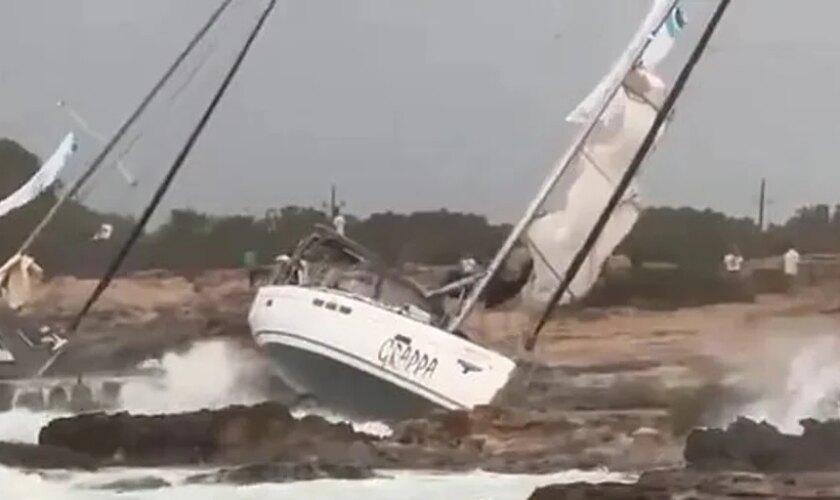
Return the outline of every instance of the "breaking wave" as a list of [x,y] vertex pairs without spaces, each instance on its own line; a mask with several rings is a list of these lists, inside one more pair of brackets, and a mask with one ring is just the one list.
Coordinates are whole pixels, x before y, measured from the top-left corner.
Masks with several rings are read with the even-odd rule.
[[752,395],[746,402],[726,412],[724,425],[741,416],[770,423],[786,433],[797,434],[803,432],[799,421],[809,418],[824,420],[840,417],[840,337],[833,334],[802,334],[798,335],[767,335],[762,349],[751,356],[760,358],[744,362],[739,384]]
[[161,379],[134,381],[125,384],[120,395],[120,408],[130,412],[143,414],[184,412],[205,409],[214,409],[237,404],[254,404],[265,400],[267,396],[262,382],[265,377],[265,365],[258,354],[239,347],[229,341],[216,340],[197,343],[184,353],[166,353],[159,362],[152,361],[162,372]]
[[[156,414],[186,412],[204,409],[215,409],[238,404],[246,405],[259,403],[269,399],[268,379],[270,368],[267,361],[258,353],[241,347],[229,341],[214,340],[198,343],[182,353],[169,352],[159,360],[151,360],[144,365],[158,368],[161,374],[160,378],[137,380],[126,383],[122,388],[116,411],[126,411],[137,414]],[[66,415],[53,412],[35,412],[23,409],[17,409],[7,412],[0,412],[0,440],[36,443],[39,430],[51,420]],[[344,422],[350,423],[358,431],[383,437],[390,434],[391,430],[386,424],[379,422],[362,422],[352,421],[327,409],[296,409],[292,414],[299,418],[306,415],[318,415],[333,423]]]
[[[580,482],[596,483],[608,481],[633,482],[636,476],[603,471],[569,471],[548,475],[508,475],[477,472],[462,474],[439,474],[404,472],[388,473],[388,477],[361,481],[322,480],[282,484],[267,484],[244,487],[220,485],[187,485],[182,483],[189,471],[158,470],[112,471],[74,474],[62,473],[46,475],[22,472],[0,467],[0,497],[4,500],[196,500],[210,498],[241,500],[261,500],[265,498],[306,498],[312,500],[324,500],[338,498],[364,498],[368,500],[390,500],[397,498],[408,500],[424,500],[428,498],[456,498],[462,500],[520,500],[528,497],[535,488],[549,484]],[[130,492],[121,492],[97,489],[106,484],[119,479],[159,477],[173,485],[161,489]]]

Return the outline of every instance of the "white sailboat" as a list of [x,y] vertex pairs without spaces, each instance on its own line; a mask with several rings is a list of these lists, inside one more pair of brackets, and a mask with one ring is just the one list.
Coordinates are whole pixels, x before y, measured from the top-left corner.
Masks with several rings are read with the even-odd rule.
[[[474,342],[460,332],[461,325],[525,234],[535,270],[524,292],[532,298],[545,301],[577,247],[582,242],[652,124],[666,87],[652,72],[654,65],[664,56],[683,22],[676,0],[655,0],[637,35],[606,78],[569,118],[584,123],[581,133],[547,180],[487,270],[434,291],[428,291],[388,270],[364,247],[324,227],[302,242],[288,259],[281,261],[271,284],[260,288],[249,312],[249,322],[255,341],[269,353],[280,376],[295,390],[322,405],[351,416],[394,418],[415,415],[434,408],[465,409],[490,402],[507,383],[516,366],[513,360]],[[613,219],[608,234],[590,256],[592,272],[575,282],[574,294],[584,294],[592,284],[602,262],[634,224],[638,209],[633,196]],[[545,205],[561,176],[574,168],[578,172],[563,208]],[[470,292],[452,314],[446,314],[438,301],[443,295],[459,288]],[[311,273],[315,261],[320,261],[321,273]],[[309,274],[302,279],[301,267],[308,262]]]

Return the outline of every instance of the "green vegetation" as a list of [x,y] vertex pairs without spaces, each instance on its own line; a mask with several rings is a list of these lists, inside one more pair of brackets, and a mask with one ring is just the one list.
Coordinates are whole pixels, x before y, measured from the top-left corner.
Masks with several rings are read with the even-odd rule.
[[[679,265],[681,276],[645,276],[653,288],[671,289],[670,281],[684,282],[694,276],[707,276],[719,267],[721,256],[736,243],[746,257],[778,255],[792,242],[803,252],[840,251],[840,207],[818,206],[802,208],[785,224],[760,233],[751,219],[732,218],[718,212],[688,208],[652,208],[646,211],[619,250],[635,262],[669,262]],[[285,207],[260,218],[241,216],[216,217],[189,210],[172,210],[167,222],[143,238],[126,264],[126,269],[160,268],[187,273],[209,268],[241,267],[245,251],[254,250],[262,263],[268,262],[279,253],[288,251],[319,222],[326,222],[325,214],[313,208]],[[509,230],[509,226],[491,224],[482,216],[442,210],[409,214],[377,213],[363,219],[348,217],[348,233],[393,263],[451,264],[468,254],[485,261],[494,253]],[[56,274],[98,275],[126,234],[132,222],[129,218],[95,212],[72,200],[64,209],[35,245],[33,253],[48,272]],[[0,219],[0,257],[9,257],[55,200],[55,192],[48,192],[31,204]],[[0,198],[12,192],[36,171],[40,163],[36,157],[12,141],[0,140]],[[106,222],[114,225],[114,237],[109,242],[94,242],[91,238],[101,224]],[[712,282],[702,284],[710,290],[720,285]]]

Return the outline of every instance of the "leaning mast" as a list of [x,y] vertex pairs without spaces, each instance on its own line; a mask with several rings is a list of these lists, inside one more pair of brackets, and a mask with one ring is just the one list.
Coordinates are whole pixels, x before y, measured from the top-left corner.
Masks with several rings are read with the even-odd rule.
[[474,308],[484,291],[512,251],[518,241],[535,218],[540,208],[547,199],[561,178],[575,162],[613,99],[624,86],[624,81],[627,75],[638,63],[653,40],[653,34],[665,24],[672,11],[676,8],[679,0],[667,0],[653,16],[648,18],[652,21],[642,28],[649,35],[630,51],[626,53],[616,70],[612,71],[612,77],[594,112],[570,147],[546,179],[532,202],[527,208],[523,216],[515,226],[478,283],[470,292],[459,312],[446,327],[450,331],[455,331],[460,327]]
[[731,0],[721,0],[706,27],[703,34],[680,73],[656,116],[636,154],[612,194],[606,206],[564,274],[563,279],[548,302],[539,320],[525,343],[526,350],[531,351],[535,346],[539,335],[554,308],[566,292],[607,224],[612,214],[623,198],[627,189],[656,141],[662,126],[664,125],[686,85],[694,69],[702,57]]

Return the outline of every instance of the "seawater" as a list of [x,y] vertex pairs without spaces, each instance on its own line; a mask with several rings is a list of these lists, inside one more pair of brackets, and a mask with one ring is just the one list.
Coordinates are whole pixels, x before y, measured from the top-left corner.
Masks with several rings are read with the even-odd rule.
[[[392,500],[396,499],[413,500],[447,499],[466,500],[524,500],[539,486],[556,483],[618,481],[632,482],[635,478],[629,475],[610,473],[606,471],[569,471],[555,474],[534,476],[493,474],[484,472],[461,474],[445,474],[414,472],[388,472],[387,477],[357,481],[323,480],[278,484],[264,484],[251,486],[193,485],[179,484],[186,476],[196,471],[151,469],[143,470],[114,470],[95,473],[36,473],[0,468],[0,498],[7,500],[251,500],[286,499],[329,500],[336,499]],[[98,490],[103,485],[122,478],[158,476],[174,485],[167,488],[130,492]]]
[[[200,471],[193,469],[111,469],[93,473],[61,471],[27,471],[0,467],[0,500],[194,500],[340,499],[389,500],[397,499],[524,500],[537,487],[551,483],[619,481],[634,481],[635,477],[603,471],[570,471],[548,475],[506,475],[481,472],[451,474],[409,471],[381,472],[381,477],[362,481],[325,480],[246,486],[211,485],[189,485],[185,483],[187,477]],[[123,393],[121,408],[136,413],[168,413],[259,402],[263,396],[251,390],[253,364],[247,354],[224,342],[210,342],[197,346],[186,353],[165,355],[159,362],[164,371],[163,381],[153,384],[136,383]],[[0,414],[0,440],[35,443],[41,427],[61,414],[15,410]],[[172,486],[160,489],[122,492],[101,488],[114,481],[150,477],[161,478]],[[387,425],[376,422],[350,422],[358,430],[381,435],[391,433]],[[340,416],[323,412],[315,412],[332,421],[343,421]]]

